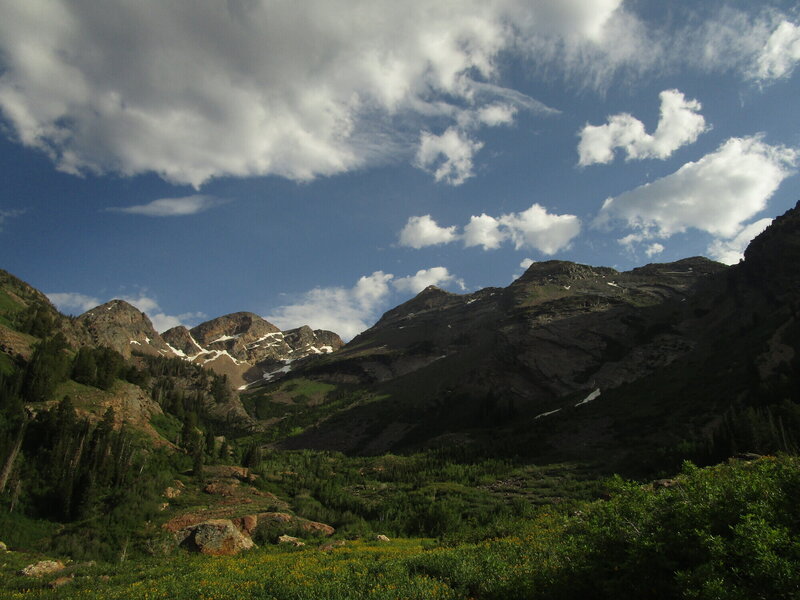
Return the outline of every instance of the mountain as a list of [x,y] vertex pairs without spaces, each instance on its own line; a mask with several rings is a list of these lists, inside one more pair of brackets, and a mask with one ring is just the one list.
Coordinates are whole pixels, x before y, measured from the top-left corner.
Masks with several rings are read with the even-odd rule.
[[84,313],[77,318],[77,323],[87,330],[94,344],[111,348],[126,357],[130,357],[133,352],[137,352],[152,355],[170,354],[171,350],[154,328],[149,318],[143,313],[130,304],[122,300],[116,299],[94,308]]
[[281,442],[287,448],[310,447],[368,454],[441,445],[482,444],[548,460],[601,458],[609,464],[645,468],[660,456],[679,454],[679,447],[703,456],[746,445],[773,421],[787,423],[796,417],[780,403],[795,398],[800,348],[795,315],[800,304],[800,215],[797,207],[781,217],[751,243],[741,264],[730,267],[699,257],[663,264],[652,264],[626,272],[559,261],[536,262],[508,288],[491,288],[460,296],[431,286],[409,301],[387,312],[378,322],[337,352],[293,372],[289,378],[306,378],[339,386],[356,386],[371,393],[321,418],[303,432]]
[[116,299],[87,311],[76,319],[77,326],[87,332],[93,344],[110,347],[126,357],[136,354],[181,358],[201,365],[227,377],[233,387],[243,388],[289,371],[291,363],[309,357],[332,352],[342,347],[343,343],[336,333],[320,330],[312,330],[307,326],[282,332],[279,328],[253,313],[240,312],[222,316],[203,323],[189,330],[182,326],[175,327],[161,334],[157,333],[146,315],[125,301]]

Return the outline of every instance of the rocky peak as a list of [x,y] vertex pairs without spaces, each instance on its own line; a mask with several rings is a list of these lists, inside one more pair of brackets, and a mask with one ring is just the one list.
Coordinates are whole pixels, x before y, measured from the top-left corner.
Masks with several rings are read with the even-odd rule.
[[457,294],[445,291],[431,284],[416,295],[415,297],[389,311],[384,314],[374,327],[383,327],[390,323],[413,317],[419,314],[441,309],[449,306],[465,302],[464,297]]
[[284,331],[284,340],[292,349],[294,355],[300,354],[304,355],[315,354],[323,354],[332,352],[342,347],[344,343],[338,335],[332,332],[324,330],[313,330],[308,326],[302,326],[302,327],[290,330]]
[[194,356],[205,351],[194,339],[188,329],[181,325],[170,329],[161,334],[162,338],[173,350],[178,355],[184,357],[189,357]]
[[254,313],[246,312],[238,312],[219,317],[196,326],[190,330],[191,335],[203,348],[210,350],[225,351],[238,360],[258,361],[268,354],[271,347],[282,345],[282,335],[280,329]]
[[110,347],[128,358],[134,350],[148,354],[165,354],[172,355],[172,352],[153,326],[149,318],[142,312],[127,302],[116,299],[94,308],[84,313],[77,318],[77,322],[85,327],[95,344]]
[[531,265],[521,277],[513,283],[518,285],[531,284],[539,285],[556,284],[561,285],[576,281],[608,277],[614,277],[618,275],[617,271],[608,267],[594,267],[566,261],[550,260],[551,261],[536,262]]

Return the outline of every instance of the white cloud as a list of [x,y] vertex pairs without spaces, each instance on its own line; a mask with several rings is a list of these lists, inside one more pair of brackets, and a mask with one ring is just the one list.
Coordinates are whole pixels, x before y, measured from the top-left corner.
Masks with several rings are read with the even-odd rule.
[[533,260],[529,258],[526,258],[521,261],[519,266],[524,269],[527,269],[535,263],[536,261]]
[[676,150],[682,146],[694,142],[700,134],[706,130],[705,118],[697,112],[701,109],[701,104],[695,100],[686,100],[683,94],[677,90],[665,90],[660,93],[661,106],[659,123],[653,135],[646,133],[644,124],[630,114],[623,113],[609,117],[607,124],[598,126],[586,125],[580,133],[580,141],[578,146],[579,164],[583,166],[598,163],[610,163],[614,157],[614,149],[619,148],[625,151],[627,160],[650,158],[667,158]]
[[789,76],[800,59],[800,27],[784,19],[772,33],[764,45],[756,60],[755,77],[762,80],[776,79]]
[[419,147],[416,156],[416,164],[421,168],[432,173],[437,182],[444,182],[454,186],[462,184],[465,180],[473,176],[473,155],[483,147],[482,143],[469,138],[466,133],[454,127],[450,127],[443,134],[438,136],[426,131],[421,132]]
[[[61,170],[71,173],[117,172],[127,176],[153,171],[169,181],[199,186],[213,177],[275,175],[301,180],[344,172],[375,162],[413,157],[415,142],[411,133],[430,127],[425,120],[451,118],[466,104],[476,112],[516,93],[497,87],[498,57],[521,42],[544,35],[570,45],[599,42],[622,0],[586,3],[578,0],[470,0],[436,3],[425,0],[309,0],[302,2],[269,2],[265,0],[176,0],[154,3],[107,0],[100,5],[62,0],[0,0],[0,57],[0,109],[21,143],[47,152]],[[466,175],[462,156],[441,179],[455,182]],[[484,124],[507,123],[508,115],[496,109],[481,113]],[[473,152],[479,143],[472,140],[462,147]]]
[[442,228],[426,215],[422,217],[411,217],[400,235],[401,244],[417,248],[434,244],[463,240],[465,247],[481,246],[485,250],[498,249],[502,243],[509,240],[513,242],[516,249],[527,248],[536,249],[545,254],[551,255],[569,246],[570,242],[580,233],[581,223],[577,216],[566,214],[561,215],[551,214],[541,205],[534,203],[531,207],[522,212],[503,215],[498,218],[483,213],[478,216],[471,216],[470,221],[464,228],[464,234],[458,234],[455,226]]
[[566,248],[575,237],[580,233],[581,225],[580,220],[574,215],[565,214],[561,215],[550,214],[544,207],[535,203],[525,211],[504,215],[499,220],[500,224],[507,229],[516,249],[527,248],[534,248],[547,255],[551,255],[562,249]]
[[[206,318],[205,314],[200,312],[180,314],[176,316],[165,314],[162,310],[157,301],[142,291],[134,296],[120,296],[119,299],[124,300],[146,314],[153,324],[155,331],[162,332],[176,326]],[[48,293],[47,296],[61,313],[73,315],[79,315],[110,300],[105,300],[79,293]]]
[[433,268],[419,270],[415,275],[397,279],[392,282],[393,286],[399,291],[403,292],[418,293],[429,286],[433,285],[438,286],[442,286],[455,283],[464,291],[465,287],[463,280],[457,278],[444,267],[438,266]]
[[17,209],[0,209],[0,231],[4,230],[3,229],[3,224],[6,219],[13,218],[24,214],[25,210]]
[[731,239],[716,239],[709,245],[708,250],[709,256],[715,260],[727,264],[735,264],[744,257],[744,251],[750,242],[754,238],[762,232],[769,226],[773,219],[769,218],[765,218],[759,220],[744,227],[736,236]]
[[618,218],[635,231],[633,242],[655,237],[665,238],[690,228],[701,230],[721,238],[731,238],[739,234],[743,223],[765,208],[768,200],[786,177],[790,175],[799,155],[795,149],[765,144],[760,137],[730,138],[715,151],[694,162],[687,163],[674,173],[605,201],[594,226],[603,226]]
[[509,234],[500,230],[500,222],[496,219],[484,213],[478,216],[472,216],[469,223],[464,228],[464,233],[463,238],[465,247],[482,246],[484,250],[496,249],[508,238]]
[[351,288],[336,287],[316,288],[305,293],[297,303],[278,307],[265,318],[284,330],[306,325],[316,329],[326,329],[338,333],[343,339],[348,340],[367,328],[377,317],[376,313],[390,293],[389,282],[394,276],[378,270],[369,276],[364,276]]
[[181,325],[185,325],[189,322],[194,322],[207,317],[204,313],[199,312],[191,313],[185,313],[178,315],[169,315],[163,312],[157,301],[142,291],[137,296],[120,296],[121,299],[127,302],[146,314],[151,321],[155,330],[160,333],[177,326]]
[[649,257],[651,257],[661,253],[666,249],[662,244],[656,242],[649,245],[645,250],[645,254]]
[[506,104],[494,104],[478,109],[477,118],[481,123],[490,126],[509,125],[513,123],[517,109],[513,106]]
[[457,238],[455,226],[447,227],[440,227],[430,215],[410,217],[399,235],[399,243],[404,246],[408,246],[417,249],[428,246],[452,242]]
[[158,199],[146,204],[127,207],[111,207],[107,210],[118,212],[156,217],[184,216],[196,214],[210,209],[227,201],[207,195],[193,195],[187,197]]
[[60,312],[69,315],[79,315],[103,303],[96,298],[80,293],[48,293],[47,296]]

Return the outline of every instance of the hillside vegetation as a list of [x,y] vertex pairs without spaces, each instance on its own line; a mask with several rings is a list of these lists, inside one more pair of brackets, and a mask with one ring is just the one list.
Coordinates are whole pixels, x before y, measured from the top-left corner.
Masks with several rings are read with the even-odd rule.
[[[449,545],[422,539],[348,541],[344,546],[326,551],[310,547],[287,549],[268,545],[235,557],[206,558],[181,554],[114,565],[73,564],[66,569],[72,576],[68,597],[99,599],[157,598],[274,599],[429,598],[538,599],[695,598],[709,599],[796,598],[800,587],[800,516],[796,500],[800,485],[800,460],[783,456],[700,469],[688,462],[676,479],[646,486],[615,479],[610,482],[610,499],[578,504],[565,511],[552,507],[532,511],[528,518],[515,518],[501,535]],[[63,597],[65,590],[48,590],[47,582],[13,575],[33,557],[16,552],[4,555],[2,589],[4,599]]]

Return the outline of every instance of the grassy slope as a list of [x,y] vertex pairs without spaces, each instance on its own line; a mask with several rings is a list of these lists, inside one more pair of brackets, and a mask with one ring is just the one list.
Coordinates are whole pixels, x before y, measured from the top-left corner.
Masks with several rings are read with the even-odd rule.
[[93,599],[164,598],[267,599],[458,598],[535,600],[577,598],[714,598],[720,600],[750,598],[793,598],[800,587],[800,521],[795,496],[800,484],[800,459],[770,457],[751,463],[731,463],[708,469],[686,468],[668,489],[617,482],[613,499],[584,504],[579,511],[561,512],[546,509],[517,523],[517,530],[503,537],[446,548],[425,540],[357,541],[327,553],[311,547],[288,550],[271,545],[230,559],[183,555],[116,565],[74,565],[75,580],[59,592],[45,589],[52,576],[33,581],[14,574],[36,557],[15,552],[2,557],[0,593],[8,599],[65,597]]

